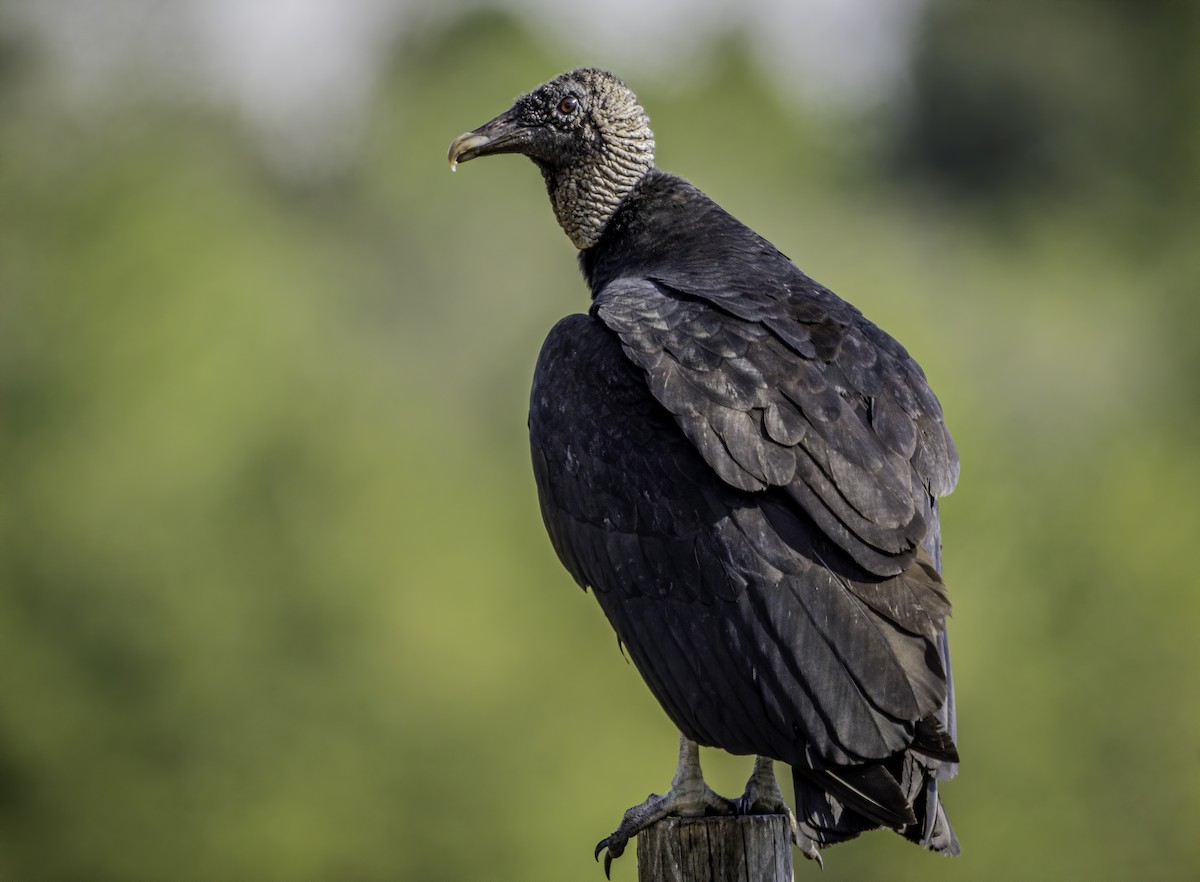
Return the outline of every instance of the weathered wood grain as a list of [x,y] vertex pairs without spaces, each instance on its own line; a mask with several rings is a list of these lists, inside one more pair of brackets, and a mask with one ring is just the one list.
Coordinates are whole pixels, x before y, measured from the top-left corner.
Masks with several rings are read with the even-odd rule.
[[784,814],[690,818],[669,817],[640,832],[637,837],[638,882],[793,882],[792,851],[788,819]]

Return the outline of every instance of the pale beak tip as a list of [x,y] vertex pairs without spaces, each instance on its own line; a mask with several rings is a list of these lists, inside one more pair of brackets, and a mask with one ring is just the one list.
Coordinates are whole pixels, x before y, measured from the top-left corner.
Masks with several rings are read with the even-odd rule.
[[467,132],[454,139],[449,148],[448,157],[451,171],[455,171],[460,160],[472,159],[475,154],[471,152],[489,143],[490,137],[472,132]]

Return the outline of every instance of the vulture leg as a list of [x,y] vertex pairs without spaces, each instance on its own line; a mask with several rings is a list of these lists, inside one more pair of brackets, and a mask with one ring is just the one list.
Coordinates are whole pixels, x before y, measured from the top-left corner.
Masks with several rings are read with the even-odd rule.
[[774,772],[774,761],[770,758],[760,755],[755,758],[754,768],[743,794],[737,801],[738,814],[785,814],[788,818],[793,842],[807,858],[815,860],[823,866],[822,861],[814,843],[800,833],[795,816],[783,797]]
[[659,820],[669,815],[693,817],[709,814],[733,814],[737,808],[734,802],[715,793],[704,781],[699,761],[698,745],[681,734],[679,744],[679,762],[670,790],[664,795],[650,794],[645,802],[629,809],[618,828],[596,846],[595,855],[598,860],[601,851],[606,851],[604,862],[606,877],[610,874],[611,861],[622,854],[630,838]]

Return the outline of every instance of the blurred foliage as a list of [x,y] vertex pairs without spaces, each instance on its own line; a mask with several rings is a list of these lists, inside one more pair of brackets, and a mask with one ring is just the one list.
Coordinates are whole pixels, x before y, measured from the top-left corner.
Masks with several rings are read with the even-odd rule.
[[1184,212],[1193,216],[1200,191],[1200,127],[1195,110],[1200,104],[1200,58],[1194,50],[1200,37],[1200,6],[1168,0],[1134,3],[1123,0],[1065,0],[1051,5],[1029,0],[997,4],[976,0],[938,0],[930,3],[914,63],[911,111],[903,116],[898,154],[909,166],[959,195],[1023,204],[1033,192],[1058,199],[1083,200],[1095,208],[1133,212],[1133,221],[1160,231]]
[[[525,397],[540,338],[561,314],[586,307],[586,293],[532,166],[509,157],[444,171],[448,140],[505,108],[513,95],[578,62],[493,13],[400,44],[360,165],[339,180],[299,182],[273,177],[228,120],[179,107],[115,104],[89,115],[58,108],[37,87],[39,59],[11,32],[0,38],[0,487],[0,878],[27,880],[600,879],[589,852],[631,802],[666,786],[674,764],[674,732],[626,662],[594,602],[571,585],[543,537],[525,453]],[[965,465],[959,491],[944,504],[945,562],[957,612],[952,626],[964,766],[944,794],[965,855],[944,861],[882,833],[829,852],[823,879],[1170,879],[1200,869],[1198,582],[1186,548],[1200,530],[1195,257],[1198,141],[1195,52],[1177,66],[1183,31],[1157,19],[1184,4],[1034,4],[933,3],[917,72],[908,148],[967,187],[921,186],[921,173],[882,174],[852,123],[788,110],[736,40],[720,47],[703,78],[634,82],[656,123],[661,164],[694,180],[904,342],[923,364],[944,404]],[[738,793],[749,761],[708,751],[704,763],[718,789]],[[1152,219],[1153,248],[1130,239],[1129,218]],[[615,879],[636,878],[632,854],[614,866]]]

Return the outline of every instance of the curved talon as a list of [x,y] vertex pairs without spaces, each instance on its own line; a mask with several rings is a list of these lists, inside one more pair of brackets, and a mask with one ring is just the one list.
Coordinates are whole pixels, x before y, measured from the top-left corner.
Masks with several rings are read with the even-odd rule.
[[794,838],[793,841],[802,855],[809,860],[815,861],[820,869],[824,870],[823,860],[818,849],[814,843],[806,838],[803,844]]
[[597,844],[594,853],[594,859],[598,861],[601,852],[606,850],[604,861],[604,867],[606,878],[611,880],[611,862],[622,855],[628,840],[619,839],[615,835],[606,837]]
[[621,840],[614,837],[615,836],[606,837],[597,844],[594,854],[594,857],[598,862],[600,853],[606,850],[604,861],[604,868],[606,879],[611,879],[611,865],[613,860],[623,854],[627,840]]

